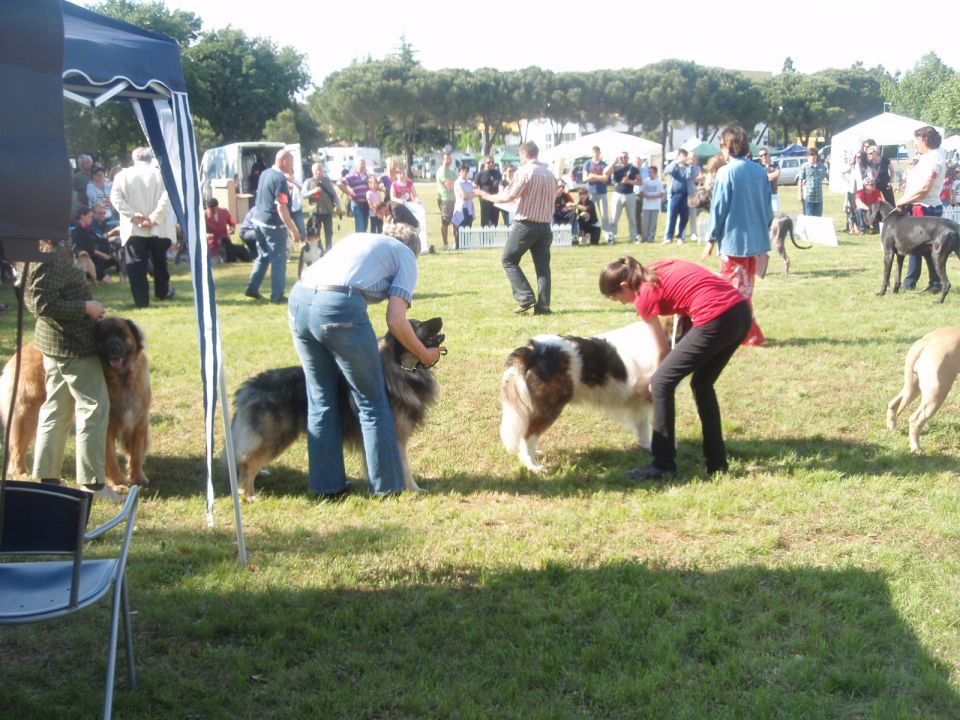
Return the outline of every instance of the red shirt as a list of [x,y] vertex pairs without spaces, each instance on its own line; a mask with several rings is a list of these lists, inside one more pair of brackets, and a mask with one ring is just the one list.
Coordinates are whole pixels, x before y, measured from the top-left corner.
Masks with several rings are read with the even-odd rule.
[[883,197],[880,191],[875,189],[872,193],[868,193],[865,187],[856,192],[856,199],[868,207],[874,203],[882,201]]
[[236,224],[228,211],[223,208],[218,207],[216,208],[206,208],[205,213],[206,233],[215,235],[213,236],[218,243],[220,239],[229,235],[228,226],[235,227]]
[[641,282],[634,304],[639,315],[644,321],[659,315],[681,314],[689,316],[694,327],[706,324],[745,299],[739,292],[723,279],[700,265],[681,260],[667,260],[652,262],[649,267],[657,271],[657,284]]

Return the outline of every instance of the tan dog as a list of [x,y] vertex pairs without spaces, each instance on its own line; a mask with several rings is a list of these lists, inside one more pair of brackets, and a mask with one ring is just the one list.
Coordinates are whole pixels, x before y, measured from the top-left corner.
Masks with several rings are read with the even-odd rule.
[[[148,362],[143,349],[143,334],[133,321],[108,317],[96,325],[96,343],[108,388],[111,405],[105,459],[107,480],[115,487],[125,483],[117,460],[115,442],[119,438],[127,453],[126,484],[145,484],[149,482],[143,471],[144,458],[149,445],[149,410],[151,399]],[[22,347],[21,374],[14,407],[9,450],[11,475],[27,476],[26,453],[36,434],[40,409],[46,397],[42,355],[31,342]],[[12,399],[12,383],[16,359],[14,355],[6,364],[0,377],[0,424],[6,420]]]
[[960,370],[960,327],[945,327],[934,331],[917,341],[909,350],[905,360],[903,390],[888,404],[887,425],[890,430],[895,429],[896,419],[916,397],[919,391],[922,402],[909,418],[911,451],[920,452],[919,436],[923,426],[934,414],[943,402]]
[[89,282],[95,285],[98,284],[96,269],[95,265],[89,254],[85,251],[80,251],[74,259],[74,264],[82,270],[83,270]]

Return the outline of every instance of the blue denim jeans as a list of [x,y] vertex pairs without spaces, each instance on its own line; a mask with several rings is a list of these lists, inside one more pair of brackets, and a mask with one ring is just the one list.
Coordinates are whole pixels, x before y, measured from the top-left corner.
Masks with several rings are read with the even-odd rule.
[[[929,285],[935,288],[941,286],[941,281],[935,267],[932,256],[929,252],[913,251],[909,256],[908,272],[903,281],[903,289],[915,289],[921,275],[922,268],[920,258],[923,257],[927,265],[929,278]],[[942,217],[943,211],[943,205],[936,206],[923,206],[923,212],[924,216]]]
[[288,308],[288,319],[295,347],[305,371],[308,409],[307,424],[309,468],[308,487],[312,493],[325,494],[342,490],[346,481],[340,413],[350,412],[349,407],[341,407],[337,388],[343,377],[357,406],[371,491],[375,494],[397,493],[404,489],[403,471],[392,412],[387,394],[376,336],[368,317],[366,304],[361,296],[307,289],[298,283],[291,290]]
[[351,201],[351,209],[353,214],[355,225],[355,232],[360,233],[364,233],[368,231],[369,214],[370,212],[369,207],[366,203],[360,204],[354,201]]
[[271,301],[278,301],[284,296],[285,284],[287,230],[285,226],[273,227],[268,227],[255,224],[257,256],[254,260],[252,271],[247,287],[247,291],[258,292],[268,267],[271,269]]
[[688,199],[686,194],[675,194],[670,196],[669,207],[669,215],[666,230],[665,239],[670,240],[674,239],[674,233],[681,240],[685,239],[685,234],[689,216],[689,212]]
[[818,217],[822,216],[822,211],[823,205],[822,201],[816,202],[804,200],[802,202],[805,215]]

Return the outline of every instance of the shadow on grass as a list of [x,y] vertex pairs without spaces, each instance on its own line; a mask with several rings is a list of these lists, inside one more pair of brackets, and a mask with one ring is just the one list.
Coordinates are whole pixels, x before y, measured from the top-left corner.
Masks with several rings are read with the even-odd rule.
[[[474,566],[402,571],[390,577],[371,564],[345,587],[261,589],[262,583],[240,576],[237,589],[222,591],[183,586],[179,578],[162,579],[150,566],[168,561],[137,548],[156,545],[157,537],[137,537],[129,571],[140,687],[130,692],[121,679],[114,703],[123,718],[283,717],[442,718],[840,718],[960,718],[960,699],[949,681],[949,668],[929,654],[897,610],[885,576],[857,569],[736,567],[716,572],[686,571],[624,561],[586,570],[555,564],[532,570],[493,571]],[[75,717],[97,716],[104,662],[100,639],[91,634],[106,614],[86,613],[77,622],[6,630],[0,637],[5,679],[0,688],[0,707],[18,718]],[[325,564],[339,562],[335,541],[310,561]],[[215,577],[231,573],[213,561],[210,567],[193,567],[193,574]]]
[[[699,438],[680,440],[677,458],[678,476],[669,482],[637,482],[626,477],[626,470],[650,463],[651,455],[643,449],[592,449],[582,452],[560,449],[549,452],[545,459],[547,470],[541,474],[530,473],[516,461],[508,474],[494,476],[467,472],[453,467],[440,478],[414,478],[428,492],[464,495],[479,492],[503,492],[514,495],[538,495],[546,497],[578,496],[597,492],[669,489],[679,484],[711,480],[704,472]],[[770,474],[796,475],[814,473],[847,476],[939,474],[956,470],[956,458],[934,454],[915,455],[908,452],[905,441],[900,449],[876,444],[813,436],[751,441],[727,441],[733,475]],[[161,456],[149,459],[146,470],[152,482],[148,492],[161,497],[203,496],[205,489],[205,464],[202,458]],[[269,465],[269,476],[257,478],[257,488],[271,497],[299,497],[307,494],[306,470],[282,464]],[[215,490],[218,496],[230,494],[226,465],[218,459],[215,465]],[[366,482],[353,477],[359,495],[365,495]]]
[[919,336],[891,335],[858,338],[821,336],[817,337],[779,337],[767,335],[766,349],[776,349],[784,347],[835,346],[840,348],[855,347],[884,347],[892,345],[907,348],[919,339]]

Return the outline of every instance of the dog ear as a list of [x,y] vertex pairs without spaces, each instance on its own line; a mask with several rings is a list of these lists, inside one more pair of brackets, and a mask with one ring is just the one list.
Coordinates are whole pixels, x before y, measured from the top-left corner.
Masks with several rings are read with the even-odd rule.
[[125,320],[136,341],[137,350],[141,352],[144,348],[144,337],[142,332],[138,326],[130,319]]

